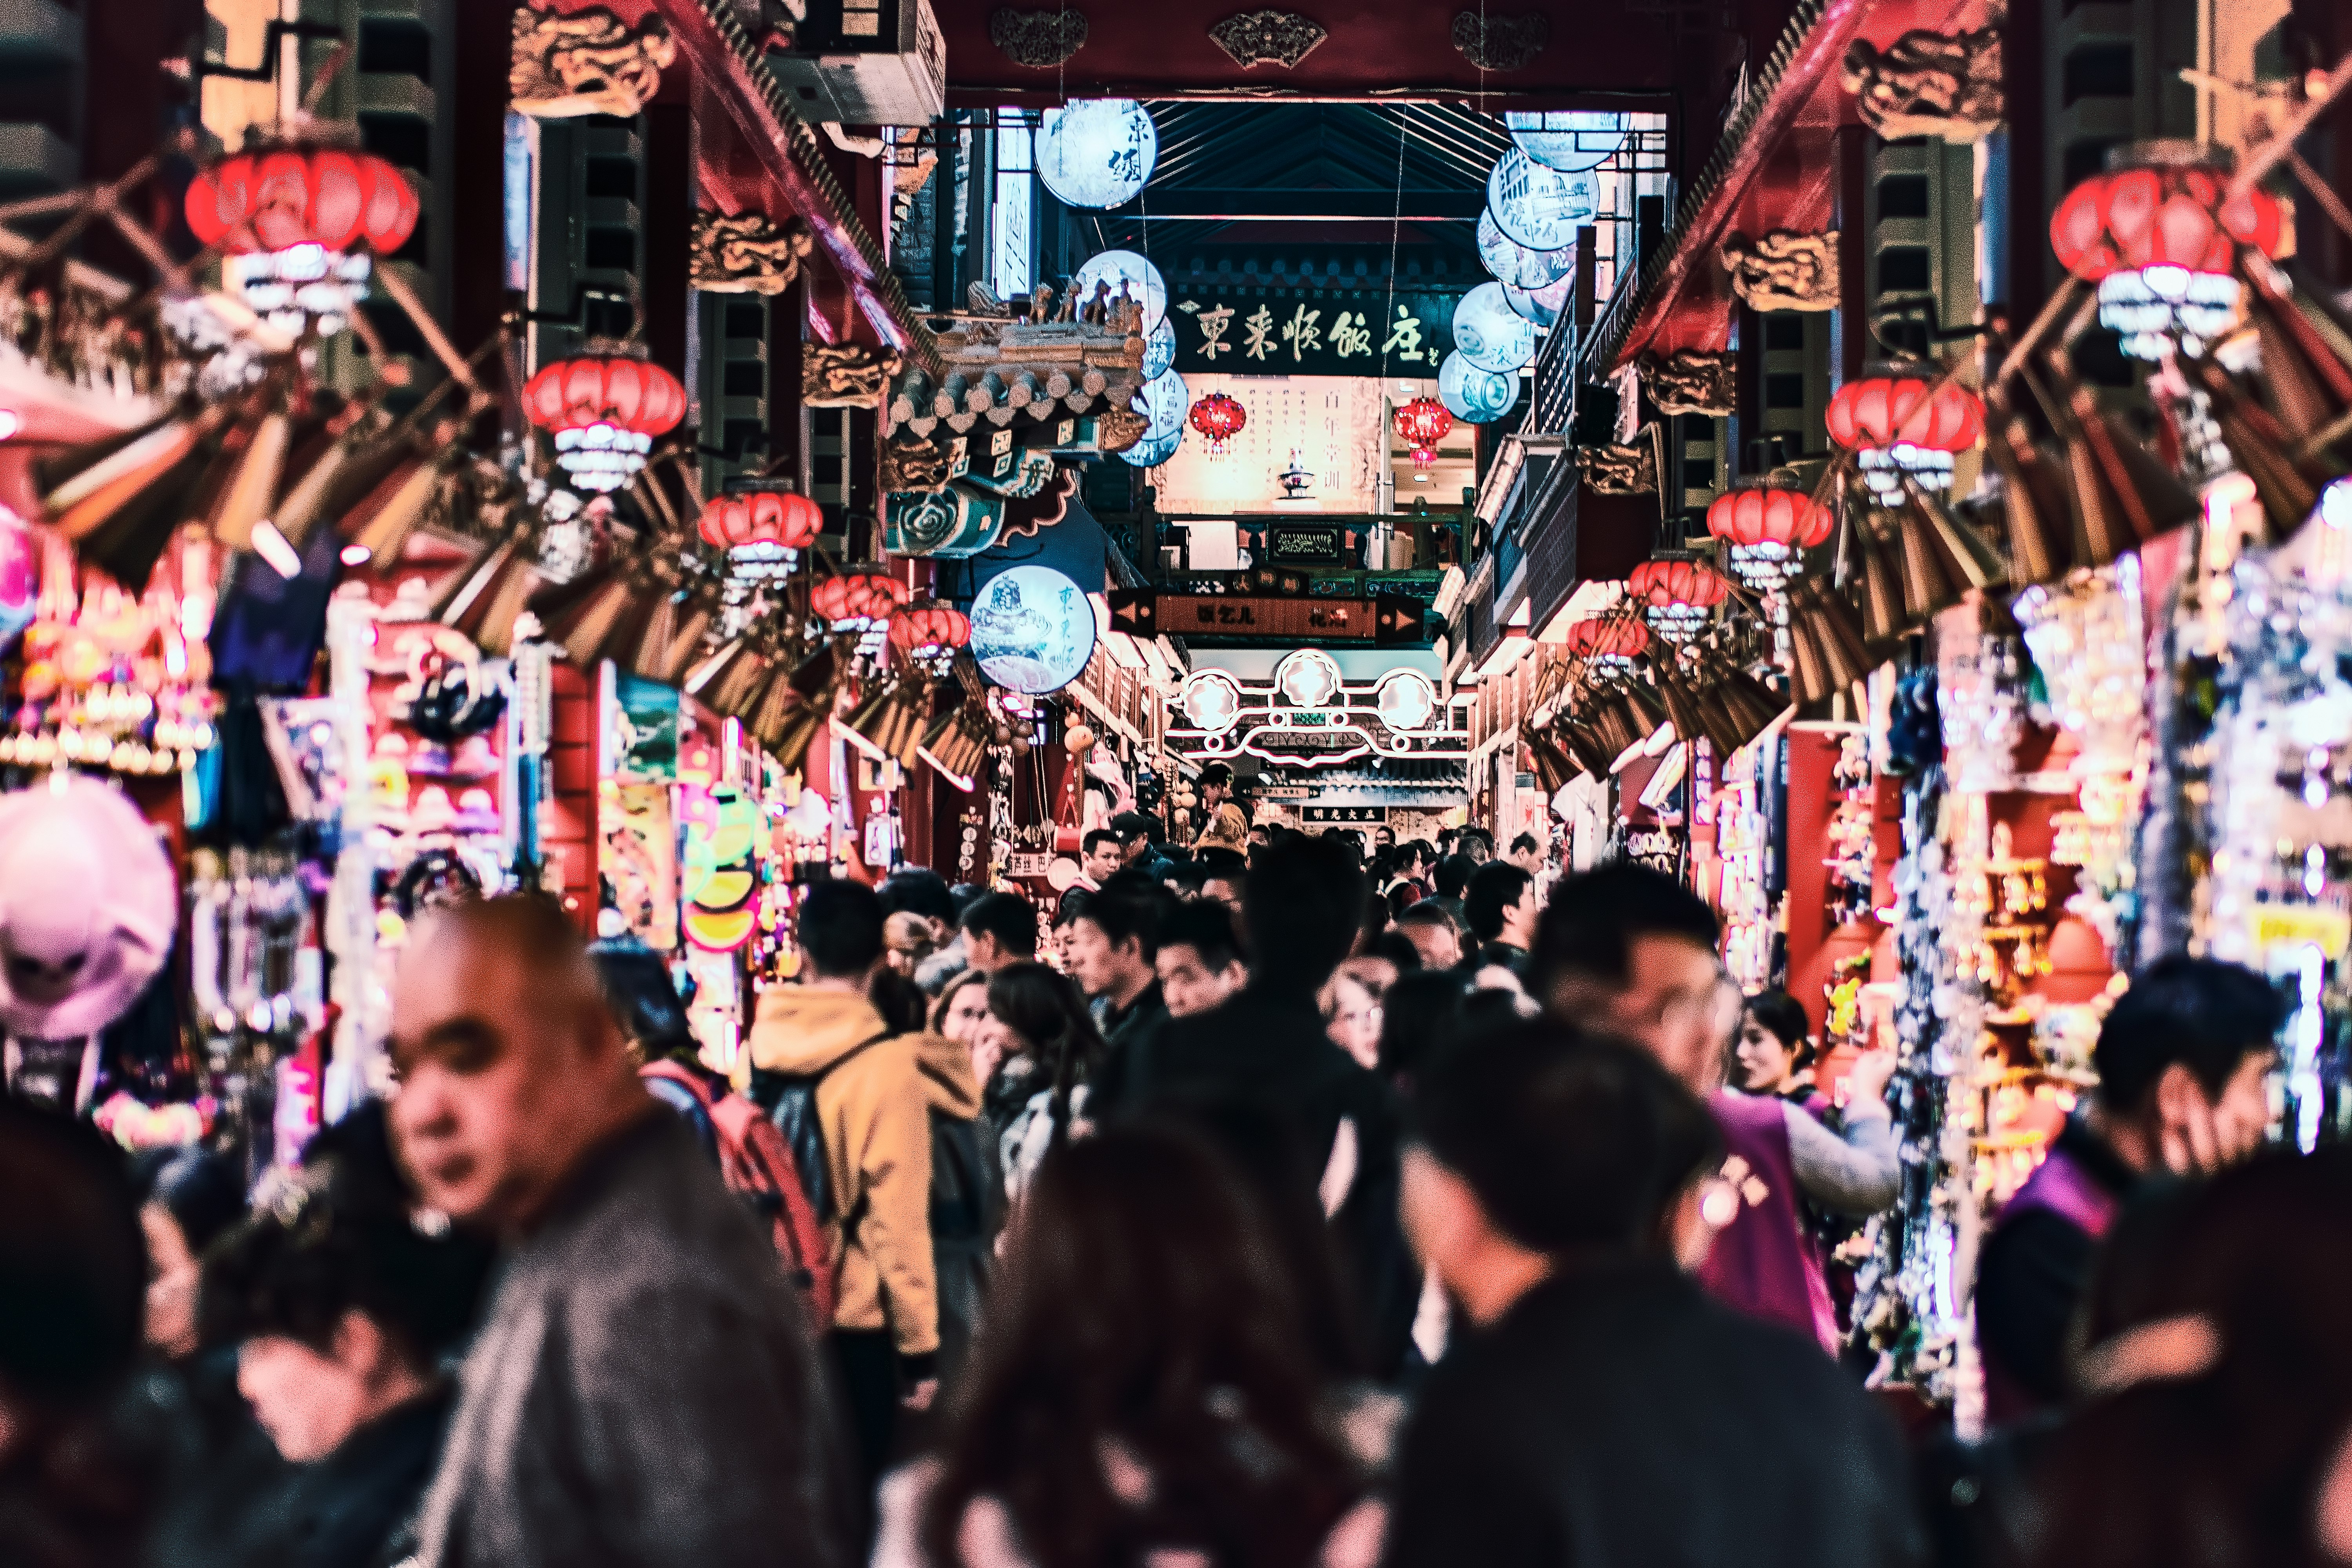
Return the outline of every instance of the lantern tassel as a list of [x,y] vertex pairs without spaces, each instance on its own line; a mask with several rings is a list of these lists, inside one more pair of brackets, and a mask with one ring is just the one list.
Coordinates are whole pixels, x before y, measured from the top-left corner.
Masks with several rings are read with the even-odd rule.
[[450,473],[444,461],[411,455],[401,459],[341,520],[341,529],[353,548],[366,552],[368,563],[380,569],[398,558]]
[[2321,465],[2307,459],[2298,462],[2294,456],[2294,447],[2275,419],[2217,366],[2207,363],[2198,366],[2225,445],[2235,465],[2252,479],[2268,522],[2272,543],[2282,543],[2298,534],[2315,509],[2321,493],[2332,478]]
[[1799,703],[1808,706],[1824,700],[1833,689],[1824,652],[1811,624],[1810,609],[1793,609],[1789,626],[1793,672],[1792,689]]
[[2141,444],[2118,429],[2097,405],[2095,394],[2085,385],[2074,390],[2064,440],[2075,512],[2076,560],[2081,564],[2104,567],[2131,550],[2193,520],[2199,513],[2199,500]]
[[44,507],[60,533],[70,541],[79,541],[175,470],[218,422],[202,417],[166,421],[84,467],[44,499]]
[[2011,580],[2021,587],[2053,582],[2072,568],[2071,529],[2060,521],[2069,517],[2064,478],[2032,440],[2023,418],[2012,416],[2002,421],[1987,442],[1987,455],[2001,479],[2001,502],[2009,546]]
[[292,439],[292,419],[281,409],[274,409],[262,416],[222,497],[213,521],[214,536],[225,546],[235,551],[250,551],[256,527],[270,516]]
[[2261,346],[2262,369],[2259,384],[2279,425],[2298,446],[2336,425],[2352,407],[2352,367],[2344,356],[2352,349],[2331,319],[2308,313],[2294,297],[2294,286],[2249,252],[2243,270],[2250,285],[2244,304]]
[[983,724],[966,705],[961,705],[934,721],[918,743],[917,755],[960,792],[969,794],[974,790],[984,757],[987,732]]
[[147,584],[182,521],[182,503],[189,487],[199,481],[209,459],[201,449],[192,451],[97,526],[83,534],[75,547],[79,559],[102,570],[119,583],[135,590]]
[[1854,523],[1853,538],[1863,588],[1865,634],[1868,644],[1882,647],[1899,638],[1905,628],[1905,595],[1903,583],[1885,540],[1879,537],[1869,518],[1861,517]]
[[531,558],[524,550],[525,535],[518,531],[485,546],[455,574],[433,605],[430,619],[460,632],[496,658],[511,651],[513,622],[523,606],[532,574]]

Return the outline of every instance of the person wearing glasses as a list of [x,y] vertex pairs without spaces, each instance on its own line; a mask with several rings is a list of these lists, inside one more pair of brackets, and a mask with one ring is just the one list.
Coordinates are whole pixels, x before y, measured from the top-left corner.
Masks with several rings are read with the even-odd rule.
[[1696,894],[1657,871],[1620,860],[1561,880],[1538,923],[1528,963],[1530,994],[1557,1017],[1641,1045],[1711,1106],[1728,1151],[1704,1211],[1717,1232],[1699,1277],[1721,1300],[1815,1338],[1832,1355],[1840,1341],[1821,1255],[1801,1220],[1801,1196],[1832,1213],[1861,1217],[1891,1206],[1900,1187],[1898,1157],[1884,1089],[1894,1066],[1890,1052],[1867,1052],[1850,1068],[1843,1127],[1833,1132],[1803,1108],[1774,1096],[1750,1096],[1723,1086],[1724,1065],[1746,1001],[1717,955],[1719,930],[1714,912]]

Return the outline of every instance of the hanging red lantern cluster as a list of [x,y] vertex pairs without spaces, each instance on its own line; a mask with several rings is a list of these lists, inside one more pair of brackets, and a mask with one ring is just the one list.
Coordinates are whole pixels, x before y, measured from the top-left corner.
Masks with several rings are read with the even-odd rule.
[[1644,605],[1645,617],[1660,634],[1675,639],[1692,635],[1705,623],[1708,612],[1725,597],[1728,590],[1725,580],[1702,563],[1689,559],[1648,560],[1636,565],[1627,578],[1627,595]]
[[2176,350],[2194,355],[2235,322],[2240,289],[2235,275],[2237,247],[2242,244],[2275,257],[2285,241],[2284,214],[2276,199],[2258,187],[2232,197],[2227,153],[2192,142],[2156,142],[2122,149],[2110,168],[2082,182],[2059,204],[2049,230],[2054,254],[2076,279],[2097,284],[2101,323],[2120,333],[2126,353],[2157,360]]
[[370,255],[386,256],[399,249],[414,232],[420,212],[418,197],[395,165],[370,153],[330,147],[282,146],[231,154],[199,173],[187,190],[183,209],[194,237],[231,258],[226,269],[250,308],[283,329],[299,332],[306,323],[329,335],[341,330],[356,302],[364,298]]
[[1629,660],[1647,651],[1652,641],[1649,629],[1643,622],[1627,619],[1591,618],[1573,623],[1567,630],[1565,644],[1571,653],[1590,658]]
[[1724,491],[1710,506],[1706,516],[1709,535],[1724,542],[1734,574],[1758,586],[1775,586],[1801,570],[1802,552],[1826,542],[1833,528],[1832,513],[1802,491],[1752,486]]
[[811,593],[811,611],[824,621],[835,634],[880,630],[910,598],[909,589],[897,579],[878,573],[846,573],[819,581]]
[[742,578],[782,577],[796,565],[798,552],[813,542],[824,527],[821,509],[808,498],[793,491],[760,490],[713,497],[703,508],[697,529],[703,542],[729,552],[730,575]]
[[653,438],[676,427],[686,411],[686,391],[674,374],[646,360],[620,355],[591,355],[557,362],[540,370],[523,387],[522,405],[532,423],[551,433],[559,463],[581,488],[599,491],[616,489],[643,467]]
[[912,604],[891,620],[889,640],[910,657],[921,662],[937,665],[950,661],[957,650],[968,645],[972,632],[968,616],[951,605],[933,599]]
[[1190,411],[1189,421],[1192,428],[1207,438],[1209,456],[1218,458],[1226,455],[1231,438],[1245,426],[1247,419],[1246,410],[1239,402],[1223,392],[1213,392],[1195,402]]
[[1437,445],[1454,429],[1454,417],[1441,401],[1423,395],[1415,398],[1395,410],[1394,427],[1398,437],[1408,445],[1415,466],[1424,468],[1435,460]]
[[1934,384],[1918,376],[1890,370],[1849,382],[1836,391],[1825,414],[1828,435],[1839,445],[1858,453],[1864,476],[1874,494],[1889,500],[1900,495],[1902,472],[1930,489],[1948,489],[1954,471],[1953,454],[1973,447],[1984,434],[1984,405],[1975,393],[1953,380]]

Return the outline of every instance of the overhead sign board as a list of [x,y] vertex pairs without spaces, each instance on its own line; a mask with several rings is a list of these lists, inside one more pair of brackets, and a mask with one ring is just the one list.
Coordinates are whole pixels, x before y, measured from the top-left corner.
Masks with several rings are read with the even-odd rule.
[[1356,289],[1318,287],[1304,278],[1299,285],[1245,285],[1178,288],[1169,307],[1177,339],[1175,368],[1181,372],[1341,375],[1400,374],[1427,376],[1454,348],[1453,317],[1464,289],[1394,291],[1383,287]]
[[1423,612],[1419,601],[1402,595],[1379,595],[1371,599],[1308,596],[1288,597],[1171,594],[1146,589],[1117,591],[1108,596],[1113,628],[1144,639],[1156,636],[1221,637],[1270,641],[1306,640],[1365,643],[1374,646],[1406,646],[1423,641]]

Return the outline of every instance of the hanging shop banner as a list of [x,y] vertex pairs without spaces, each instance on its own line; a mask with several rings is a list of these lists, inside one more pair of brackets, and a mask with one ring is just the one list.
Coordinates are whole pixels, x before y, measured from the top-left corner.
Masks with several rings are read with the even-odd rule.
[[1175,370],[1331,375],[1380,374],[1384,362],[1391,374],[1428,375],[1454,348],[1452,318],[1464,289],[1401,290],[1272,286],[1180,289],[1170,307],[1177,335]]
[[1423,611],[1418,600],[1395,595],[1372,598],[1277,597],[1170,594],[1147,589],[1117,591],[1108,595],[1113,628],[1144,639],[1156,636],[1244,637],[1253,640],[1308,639],[1335,642],[1365,642],[1379,646],[1412,645],[1423,640]]
[[677,945],[679,916],[675,834],[668,785],[656,782],[620,782],[604,815],[597,869],[630,931],[657,952],[667,952]]
[[679,693],[673,688],[623,673],[615,676],[612,745],[614,775],[625,780],[666,783],[677,778],[680,706]]

